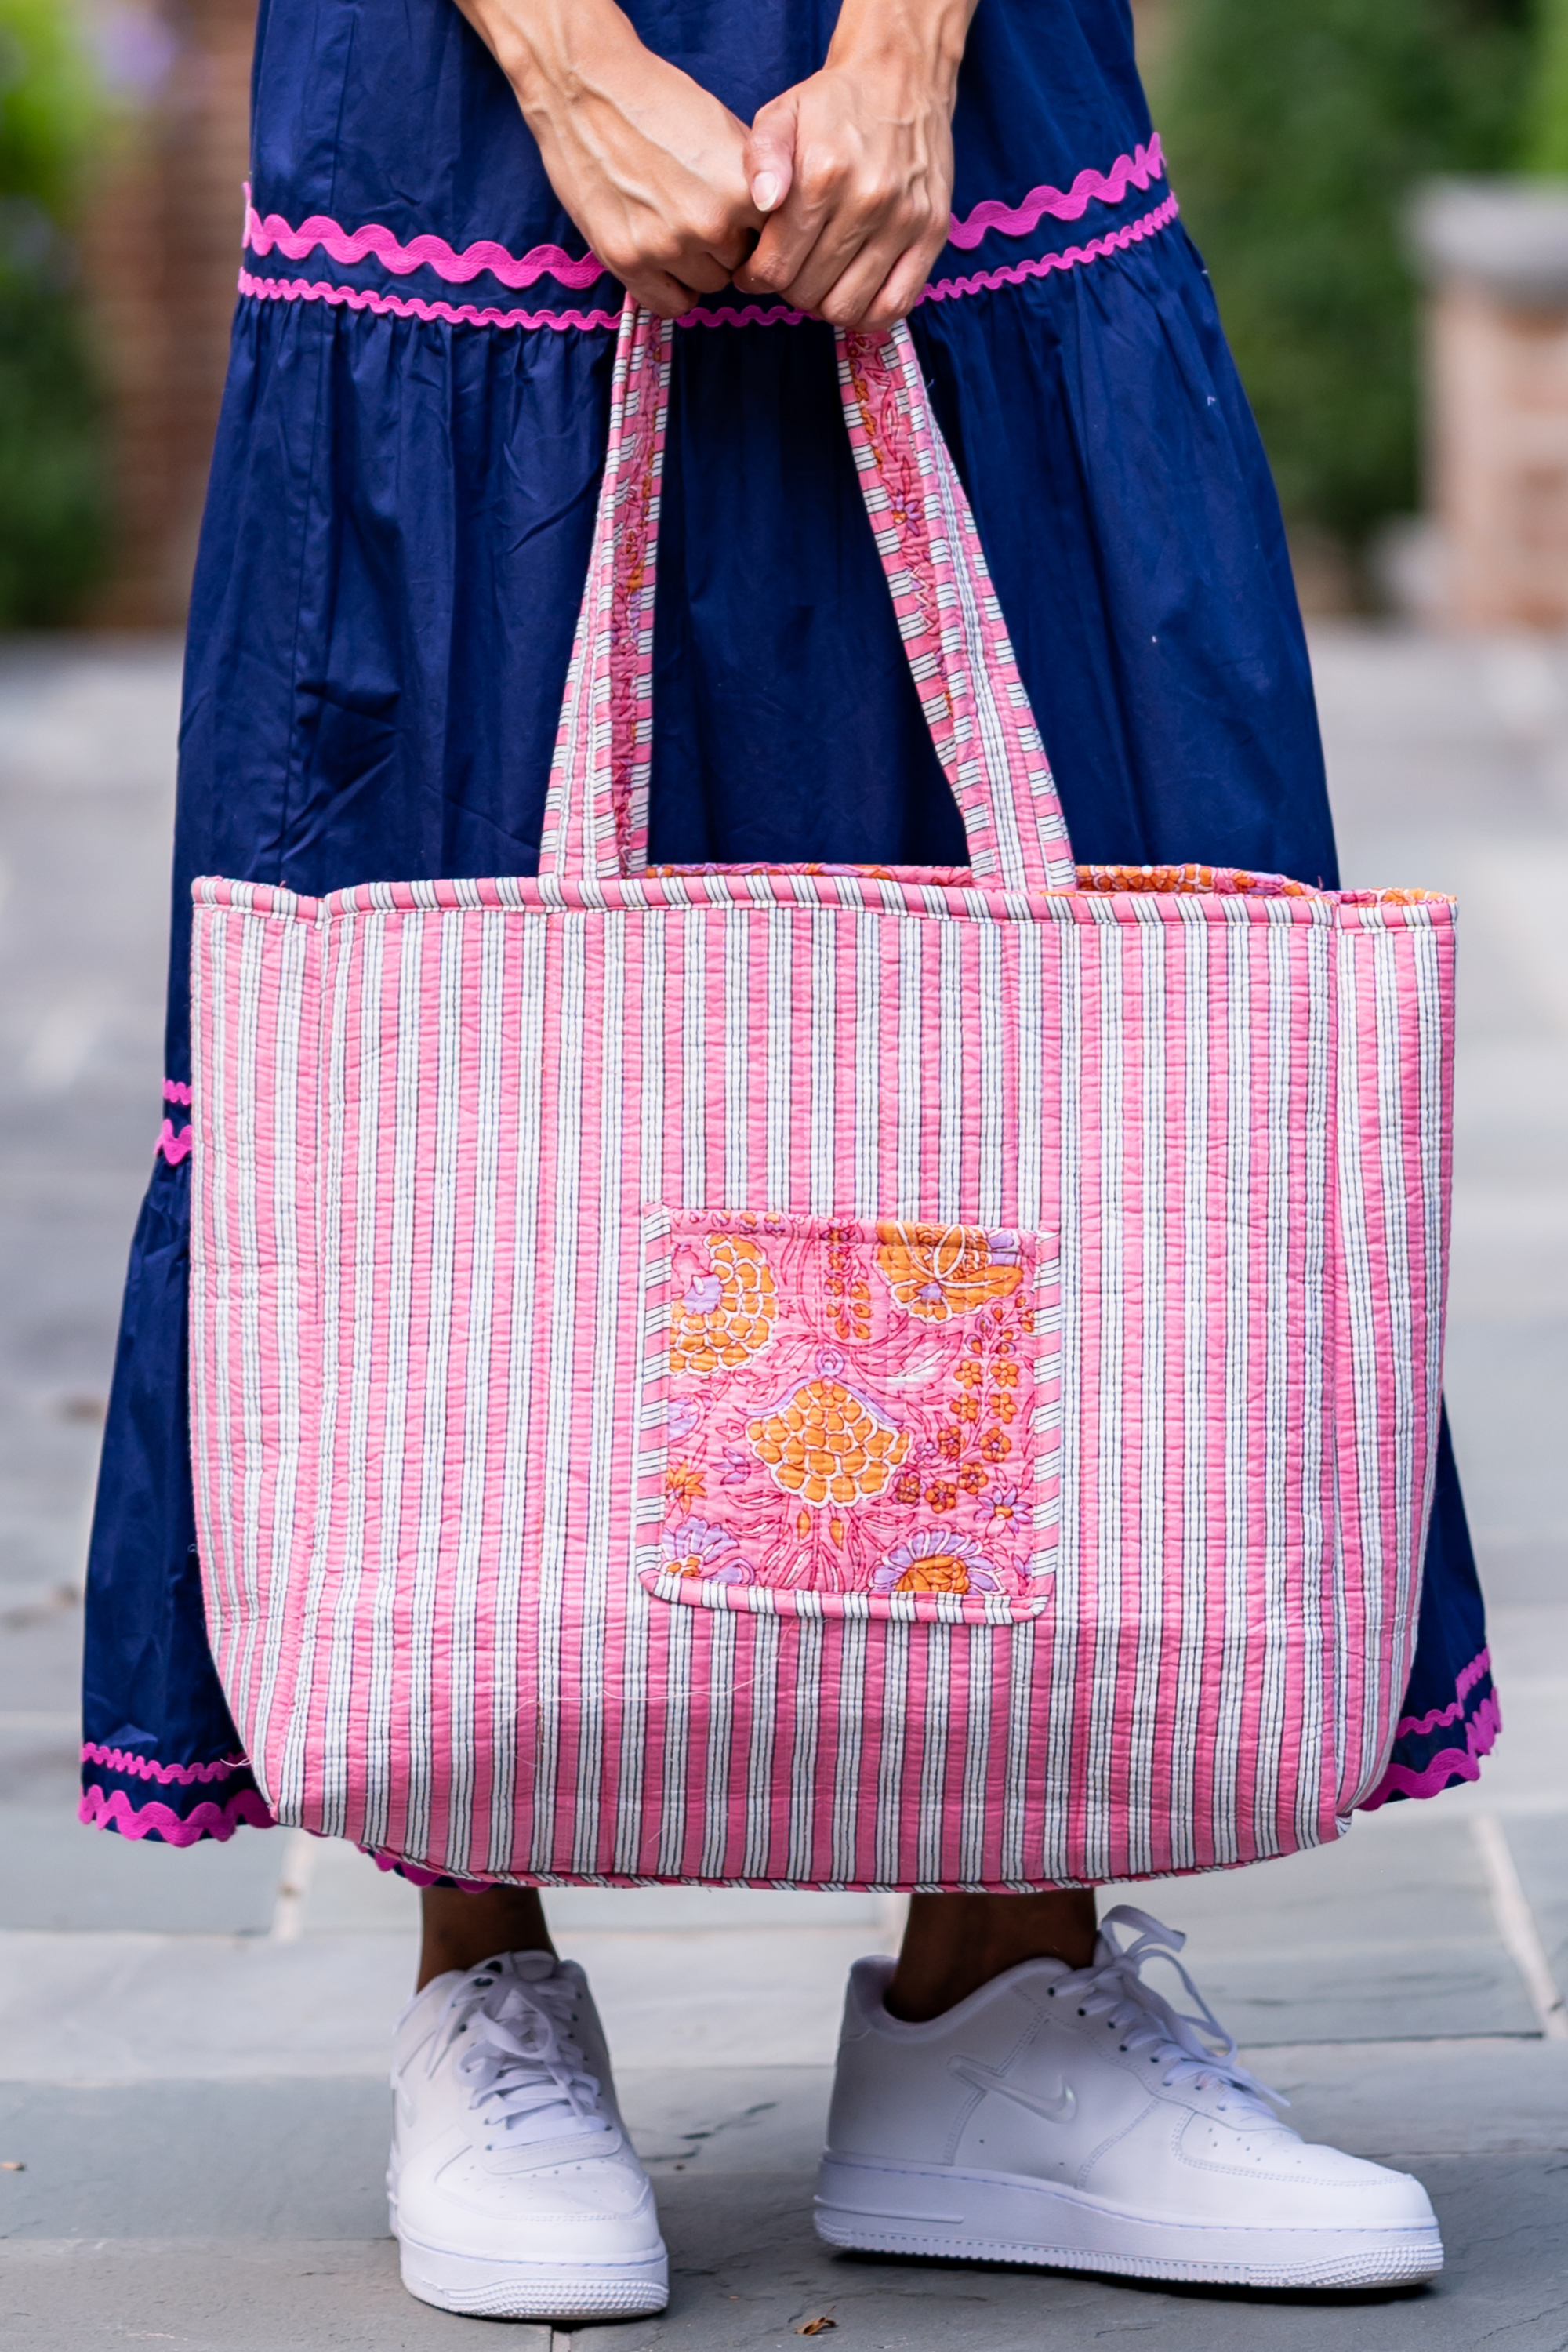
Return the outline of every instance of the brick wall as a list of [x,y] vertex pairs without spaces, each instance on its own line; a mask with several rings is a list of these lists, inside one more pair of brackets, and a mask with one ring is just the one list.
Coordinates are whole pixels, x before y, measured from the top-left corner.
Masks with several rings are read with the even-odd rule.
[[118,530],[114,568],[91,616],[102,625],[142,627],[177,625],[184,611],[226,354],[239,254],[247,145],[248,81],[257,0],[151,0],[150,12],[167,37],[167,66],[100,181],[83,235],[83,263],[110,390]]
[[1462,626],[1561,631],[1568,627],[1568,184],[1557,180],[1453,179],[1433,182],[1421,193],[1410,218],[1414,252],[1430,287],[1426,386],[1429,496],[1435,522],[1436,590],[1443,617]]
[[1500,302],[1484,289],[1462,283],[1445,289],[1432,309],[1430,398],[1431,497],[1443,530],[1444,617],[1461,625],[1488,628],[1520,626],[1559,632],[1568,625],[1568,308],[1528,310]]

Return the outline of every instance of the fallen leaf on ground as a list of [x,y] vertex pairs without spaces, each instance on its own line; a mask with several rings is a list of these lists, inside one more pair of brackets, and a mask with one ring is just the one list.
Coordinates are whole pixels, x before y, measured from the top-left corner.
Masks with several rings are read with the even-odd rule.
[[815,2336],[837,2328],[837,2322],[829,2314],[824,2313],[810,2317],[795,2325],[795,2333],[803,2336]]

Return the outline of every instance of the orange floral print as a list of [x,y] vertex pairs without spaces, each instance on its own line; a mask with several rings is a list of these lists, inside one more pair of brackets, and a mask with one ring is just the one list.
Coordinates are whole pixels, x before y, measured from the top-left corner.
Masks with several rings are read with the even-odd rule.
[[764,1348],[772,1336],[776,1307],[776,1286],[764,1254],[753,1242],[719,1232],[707,1238],[707,1264],[690,1245],[678,1255],[677,1279],[681,1284],[670,1327],[671,1373],[689,1371],[707,1376],[740,1366]]
[[881,1418],[870,1404],[834,1377],[825,1377],[802,1386],[773,1414],[751,1422],[748,1433],[753,1450],[780,1486],[815,1507],[829,1502],[844,1506],[880,1494],[910,1446],[910,1436]]
[[1010,1296],[1019,1287],[1023,1274],[1015,1236],[991,1234],[973,1228],[900,1223],[878,1225],[877,1265],[898,1304],[923,1322],[941,1323]]

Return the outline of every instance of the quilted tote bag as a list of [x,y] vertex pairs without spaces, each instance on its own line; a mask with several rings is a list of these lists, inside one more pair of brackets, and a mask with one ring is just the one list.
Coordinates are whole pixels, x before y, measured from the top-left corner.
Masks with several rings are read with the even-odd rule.
[[1015,1889],[1238,1863],[1331,1839],[1382,1774],[1409,1666],[1434,1468],[1445,1292],[1454,907],[1422,892],[1328,892],[1233,871],[1073,867],[1062,817],[960,484],[931,418],[909,336],[840,341],[840,383],[855,459],[915,681],[969,837],[967,869],[647,868],[652,611],[669,331],[628,310],[619,341],[608,456],[537,877],[361,885],[320,899],[222,878],[195,884],[192,1421],[201,1558],[214,1655],[258,1781],[279,1819],[458,1878]]

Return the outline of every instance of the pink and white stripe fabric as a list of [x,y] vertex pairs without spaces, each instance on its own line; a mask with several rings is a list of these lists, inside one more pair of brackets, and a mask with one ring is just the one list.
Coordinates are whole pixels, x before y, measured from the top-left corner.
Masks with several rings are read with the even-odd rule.
[[1274,877],[1072,866],[1064,823],[962,490],[931,422],[908,336],[840,342],[846,418],[914,677],[972,844],[969,871],[646,868],[652,606],[669,330],[628,311],[620,334],[610,447],[537,877],[360,886],[321,899],[218,878],[195,885],[192,1402],[199,1538],[214,1654],[258,1780],[279,1819],[460,1878],[1019,1888],[1233,1864],[1332,1838],[1384,1771],[1408,1672],[1435,1462],[1447,1253],[1454,906],[1424,893],[1321,893]]

